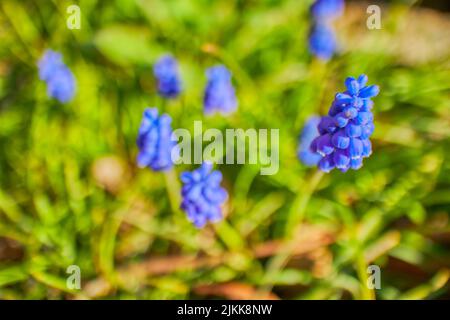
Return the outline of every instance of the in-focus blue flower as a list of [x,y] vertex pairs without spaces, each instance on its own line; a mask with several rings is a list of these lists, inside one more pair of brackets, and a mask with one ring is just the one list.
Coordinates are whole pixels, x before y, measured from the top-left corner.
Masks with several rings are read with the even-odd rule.
[[181,175],[181,179],[183,183],[182,192],[182,202],[181,207],[187,214],[189,220],[194,223],[195,226],[199,228],[203,227],[208,221],[215,222],[222,218],[222,214],[221,205],[224,203],[228,196],[226,190],[220,186],[222,175],[220,171],[212,171],[212,164],[208,162],[204,162],[199,168],[191,172],[183,172]]
[[322,159],[319,161],[318,166],[322,171],[328,172],[335,168],[337,168],[344,172],[351,168],[355,170],[359,169],[362,165],[363,158],[370,156],[373,148],[369,139],[374,130],[373,115],[371,111],[373,104],[372,98],[379,94],[379,87],[375,85],[366,86],[368,79],[366,75],[361,75],[356,79],[352,77],[348,77],[345,82],[347,89],[345,92],[337,94],[330,108],[328,115],[322,118],[318,126],[320,136],[315,139],[311,144],[311,149],[321,155]]
[[165,55],[160,58],[155,64],[153,70],[155,76],[157,80],[157,85],[158,93],[162,96],[166,98],[176,98],[180,93],[182,89],[182,85],[180,80],[178,64],[174,57],[170,55]]
[[171,158],[177,156],[176,142],[171,139],[172,132],[170,115],[164,114],[159,117],[157,108],[147,108],[144,112],[142,121],[140,126],[137,140],[137,144],[139,148],[139,152],[137,158],[137,162],[140,167],[149,167],[155,171],[165,171],[169,169],[173,166],[173,162],[175,159]]
[[312,28],[309,37],[309,48],[311,53],[318,58],[326,61],[331,59],[337,48],[337,44],[334,32],[332,28],[325,24],[321,23],[316,23]]
[[73,97],[75,93],[75,77],[67,66],[63,63],[61,54],[52,50],[46,50],[42,57],[38,63],[39,71],[39,78],[47,83],[47,94],[63,103],[69,102]]
[[317,116],[315,116],[308,119],[304,127],[300,136],[298,149],[297,153],[299,158],[304,165],[309,166],[316,166],[321,159],[321,155],[317,153],[312,151],[310,147],[312,142],[315,138],[319,136],[318,126],[320,122],[321,118]]
[[209,68],[206,72],[207,78],[207,83],[204,95],[204,113],[209,114],[216,112],[220,112],[224,114],[228,114],[234,112],[237,107],[237,101],[234,88],[231,81],[231,73],[223,64]]
[[311,7],[311,12],[316,21],[320,21],[331,20],[336,18],[342,15],[344,8],[345,3],[344,0],[316,0]]

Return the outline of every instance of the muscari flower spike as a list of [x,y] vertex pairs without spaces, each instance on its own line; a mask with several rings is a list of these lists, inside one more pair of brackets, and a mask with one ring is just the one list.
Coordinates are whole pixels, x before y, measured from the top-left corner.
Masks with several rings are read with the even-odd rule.
[[52,50],[46,50],[41,58],[38,63],[39,71],[39,78],[44,81],[48,81],[55,70],[56,70],[64,65],[61,54]]
[[143,167],[149,167],[155,171],[166,171],[173,166],[172,153],[176,147],[176,141],[171,139],[172,132],[171,123],[172,120],[170,116],[166,114],[158,115],[158,110],[155,108],[147,108],[144,112],[142,121],[138,133],[137,144],[139,148],[137,159],[138,166]]
[[209,68],[206,72],[207,78],[207,83],[204,95],[204,112],[207,114],[211,114],[215,112],[220,112],[224,114],[228,114],[234,112],[237,107],[237,101],[234,88],[231,79],[231,73],[223,64]]
[[312,151],[310,147],[311,143],[315,138],[319,136],[318,125],[320,122],[321,118],[317,116],[312,116],[314,117],[309,118],[306,123],[301,133],[299,140],[299,144],[297,153],[298,157],[303,164],[307,166],[316,166],[321,159],[321,155],[317,153]]
[[311,12],[314,18],[318,21],[332,20],[342,15],[344,8],[345,3],[344,0],[316,0],[311,7]]
[[178,64],[174,57],[170,55],[165,55],[160,58],[155,64],[153,69],[154,75],[157,80],[157,87],[158,93],[162,96],[166,98],[175,98],[181,93],[182,89],[182,85],[181,80],[179,74],[179,69]]
[[75,93],[75,79],[69,68],[63,63],[61,54],[52,50],[46,50],[42,57],[38,63],[39,71],[39,78],[47,83],[47,94],[63,103],[69,102],[73,97]]
[[349,77],[344,81],[347,88],[345,92],[336,94],[335,98],[330,108],[328,116],[323,116],[318,126],[320,136],[313,140],[311,144],[311,150],[323,156],[317,165],[323,172],[328,172],[335,168],[345,172],[350,168],[356,170],[362,167],[363,162],[363,158],[370,156],[372,148],[370,137],[374,130],[373,115],[371,111],[373,104],[372,98],[379,94],[379,87],[375,85],[366,86],[368,79],[367,75],[362,75],[357,78]]
[[209,162],[204,162],[199,168],[191,172],[183,172],[181,175],[181,179],[183,183],[182,192],[182,200],[181,207],[187,214],[188,218],[196,227],[201,228],[209,221],[214,222],[219,221],[222,217],[221,205],[224,203],[228,196],[226,190],[220,186],[222,175],[220,171],[212,170],[212,164]]
[[311,53],[318,58],[326,61],[331,59],[336,50],[337,46],[335,35],[333,29],[329,26],[325,24],[321,23],[316,23],[312,28],[309,37],[309,48]]

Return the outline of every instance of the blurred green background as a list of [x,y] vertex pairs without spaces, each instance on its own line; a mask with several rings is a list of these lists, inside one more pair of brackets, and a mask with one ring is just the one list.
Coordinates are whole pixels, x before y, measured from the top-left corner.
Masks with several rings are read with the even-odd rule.
[[[240,299],[449,299],[450,253],[450,24],[449,13],[421,6],[424,2],[405,1],[377,2],[382,8],[382,30],[367,30],[366,25],[368,3],[347,1],[345,15],[335,23],[341,49],[338,55],[326,64],[313,59],[307,49],[310,1],[286,0],[245,1],[171,0],[57,1],[1,0],[0,5],[0,299],[182,299],[215,298]],[[135,167],[136,137],[143,110],[152,105],[173,116],[173,128],[193,128],[193,120],[203,120],[203,128],[280,128],[280,171],[274,176],[261,176],[256,165],[219,165],[224,175],[223,183],[230,195],[222,222],[197,230],[178,208],[178,173],[195,166],[180,165],[166,175]],[[296,158],[297,138],[305,120],[314,114],[325,114],[336,92],[342,91],[344,78],[366,73],[371,84],[380,84],[381,92],[375,100],[374,152],[359,171],[325,174],[302,165]],[[205,81],[204,70],[217,63],[224,63],[233,73],[239,104],[238,111],[230,117],[203,117],[202,98]],[[61,52],[77,79],[77,94],[71,103],[64,105],[46,97],[45,84],[39,80],[36,62],[47,47]],[[163,53],[171,53],[179,60],[185,89],[181,98],[167,102],[156,95],[152,64]],[[68,30],[66,8],[73,3],[81,7],[81,30]],[[373,291],[366,286],[368,265],[381,266],[381,289]],[[70,290],[66,284],[70,264],[81,267],[81,290]],[[435,2],[437,8],[446,9],[445,1]]]

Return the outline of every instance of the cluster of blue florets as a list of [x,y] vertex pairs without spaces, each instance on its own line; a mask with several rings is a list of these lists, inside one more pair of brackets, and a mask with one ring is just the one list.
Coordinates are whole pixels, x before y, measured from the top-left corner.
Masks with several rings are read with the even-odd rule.
[[157,87],[158,93],[162,96],[166,98],[175,98],[181,93],[182,89],[182,85],[181,80],[179,74],[179,69],[178,64],[174,57],[170,55],[163,55],[155,64],[153,69],[155,78],[157,79]]
[[215,112],[219,112],[223,114],[228,114],[234,112],[237,107],[237,101],[234,88],[231,81],[231,73],[223,64],[209,68],[206,72],[207,78],[207,83],[204,95],[204,111],[207,115]]
[[344,0],[316,0],[311,7],[311,12],[313,19],[313,24],[310,32],[309,41],[309,48],[312,54],[323,60],[329,60],[336,51],[337,45],[336,37],[331,22],[342,14],[344,9]]
[[191,172],[187,171],[181,174],[181,179],[183,183],[182,192],[183,201],[182,202],[181,207],[187,214],[189,220],[193,222],[196,227],[203,227],[208,221],[215,222],[222,218],[222,211],[221,207],[228,195],[225,189],[220,186],[222,175],[219,171],[212,171],[212,164],[208,162],[204,162],[201,167]]
[[40,79],[46,82],[47,86],[47,93],[49,97],[52,97],[63,103],[69,102],[73,98],[75,91],[75,78],[69,68],[63,63],[61,54],[52,50],[47,50],[38,63]]
[[323,117],[318,125],[319,136],[312,141],[311,146],[311,151],[318,153],[322,157],[318,163],[318,167],[323,171],[328,172],[335,168],[339,169],[344,172],[351,168],[357,170],[362,166],[363,158],[368,157],[372,151],[371,141],[369,139],[374,130],[373,115],[371,111],[373,104],[371,98],[376,96],[379,92],[379,87],[375,85],[366,86],[368,79],[366,75],[361,75],[356,79],[352,77],[348,77],[345,82],[347,89],[345,92],[336,94],[335,98],[330,108],[328,115]]
[[[238,104],[234,87],[231,80],[232,74],[224,65],[216,65],[206,70],[207,83],[204,92],[203,102],[204,108],[204,113],[208,115],[217,112],[227,115],[235,111]],[[159,94],[166,98],[176,98],[182,92],[182,83],[179,74],[178,62],[170,55],[164,55],[154,64],[154,72],[157,82],[157,89]]]
[[176,142],[171,139],[172,132],[171,123],[171,118],[169,115],[165,114],[159,116],[157,108],[147,108],[144,112],[143,118],[140,126],[137,140],[137,144],[139,148],[139,152],[137,158],[137,162],[140,167],[149,167],[156,171],[165,171],[171,168],[176,157]]

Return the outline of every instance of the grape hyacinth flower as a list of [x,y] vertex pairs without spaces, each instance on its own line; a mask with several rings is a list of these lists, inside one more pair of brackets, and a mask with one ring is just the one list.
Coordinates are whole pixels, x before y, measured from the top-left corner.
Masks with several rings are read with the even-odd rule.
[[170,55],[164,55],[156,62],[153,69],[154,75],[157,80],[157,88],[158,92],[162,97],[169,98],[176,98],[180,93],[182,89],[182,86],[179,74],[179,70],[177,61]]
[[310,147],[311,143],[315,138],[319,136],[318,125],[321,119],[319,116],[314,116],[308,119],[301,133],[299,141],[299,145],[297,153],[298,157],[303,164],[307,166],[316,166],[321,159],[321,155],[317,153],[312,151]]
[[356,170],[362,167],[363,158],[370,156],[372,150],[372,146],[369,138],[374,130],[373,115],[371,111],[373,104],[372,98],[379,94],[379,87],[375,85],[366,86],[368,79],[367,75],[362,75],[357,78],[349,77],[344,81],[347,88],[345,92],[337,94],[330,108],[328,115],[322,118],[318,126],[320,136],[313,140],[311,144],[311,150],[321,155],[322,157],[318,164],[319,169],[325,172],[330,172],[333,168],[337,168],[344,172],[351,168]]
[[309,36],[309,48],[311,53],[315,56],[322,60],[328,61],[332,57],[336,50],[337,45],[335,35],[333,29],[327,25],[322,23],[316,23],[312,28],[311,32]]
[[316,21],[327,21],[332,20],[342,15],[344,8],[344,0],[316,0],[311,7],[311,13]]
[[44,81],[48,81],[55,71],[63,66],[64,66],[64,64],[62,60],[62,55],[59,53],[49,49],[50,50],[46,50],[41,58],[38,63],[39,71],[39,78]]
[[213,171],[211,162],[204,162],[201,167],[191,172],[183,172],[181,175],[181,179],[183,183],[182,192],[182,200],[181,207],[187,214],[188,218],[196,227],[201,228],[209,221],[214,222],[219,221],[222,217],[222,213],[221,206],[228,197],[226,190],[220,186],[222,175],[220,171]]
[[237,101],[234,88],[231,79],[231,73],[223,64],[209,68],[206,72],[208,82],[205,89],[204,98],[204,112],[207,114],[211,114],[215,112],[220,112],[224,114],[228,114],[235,111],[237,107]]
[[144,112],[142,121],[138,133],[137,144],[139,148],[139,152],[137,158],[138,167],[149,167],[155,171],[166,171],[173,167],[172,152],[173,148],[176,148],[176,141],[171,139],[172,132],[171,123],[171,117],[166,114],[158,115],[158,110],[155,108],[147,108]]
[[331,23],[334,19],[342,15],[344,8],[344,0],[316,0],[311,7],[311,13],[313,18],[313,22],[309,36],[309,48],[311,53],[318,58],[325,61],[329,60],[333,55],[337,48],[337,41]]
[[69,102],[73,98],[75,91],[75,79],[69,68],[63,63],[61,54],[52,50],[46,50],[42,57],[38,63],[39,73],[39,78],[47,83],[47,94],[63,103]]

